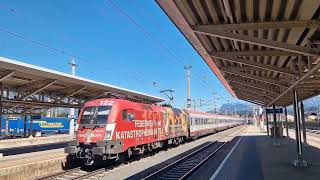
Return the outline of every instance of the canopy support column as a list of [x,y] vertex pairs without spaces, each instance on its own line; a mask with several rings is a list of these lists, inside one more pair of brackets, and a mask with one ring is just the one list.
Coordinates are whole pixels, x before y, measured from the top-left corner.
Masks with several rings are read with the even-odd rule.
[[306,132],[305,121],[304,106],[304,105],[303,101],[300,101],[300,106],[301,122],[302,128],[303,142],[307,144]]
[[277,126],[277,116],[275,104],[273,104],[273,124],[274,122],[273,127],[273,138],[274,140],[273,145],[278,146],[280,146],[280,142],[278,142],[278,139],[276,135],[277,130],[276,132]]
[[32,136],[33,128],[33,117],[31,111],[30,112],[30,116],[29,129],[29,136]]
[[273,104],[273,137],[276,138],[276,125],[277,127],[276,120],[277,122],[276,115],[275,104]]
[[307,167],[307,163],[304,159],[303,161],[302,152],[302,144],[301,140],[300,125],[299,105],[298,100],[298,94],[296,90],[297,89],[293,89],[293,107],[294,113],[295,129],[296,135],[297,151],[298,157],[293,163],[295,167]]
[[269,132],[269,121],[268,123],[269,119],[268,121],[269,117],[268,119],[267,107],[265,107],[265,112],[266,110],[265,114],[266,112],[266,121],[267,131],[267,135],[268,137],[270,133]]
[[3,92],[3,85],[0,81],[0,92],[1,90],[0,95],[0,138],[2,135],[2,116],[3,108],[2,104]]
[[287,108],[286,107],[284,108],[285,118],[286,132],[286,136],[289,137],[288,125],[287,112]]
[[24,128],[24,136],[26,139],[27,135],[27,116],[28,115],[24,114],[24,124],[23,122]]

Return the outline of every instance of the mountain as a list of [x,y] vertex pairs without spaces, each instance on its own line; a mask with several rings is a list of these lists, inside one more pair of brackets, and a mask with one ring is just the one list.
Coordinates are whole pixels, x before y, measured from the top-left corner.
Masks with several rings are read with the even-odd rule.
[[[217,113],[219,114],[223,114],[225,115],[229,114],[230,115],[235,113],[241,116],[247,116],[247,115],[251,116],[252,114],[252,108],[250,104],[240,103],[230,103],[226,104],[223,104],[220,108]],[[214,112],[210,112],[208,113],[212,113]]]
[[[303,102],[304,104],[305,113],[307,114],[314,113],[318,113],[320,110],[320,96],[315,96],[315,97],[308,99]],[[293,109],[292,105],[287,108],[288,109],[288,113],[291,114],[293,113]]]

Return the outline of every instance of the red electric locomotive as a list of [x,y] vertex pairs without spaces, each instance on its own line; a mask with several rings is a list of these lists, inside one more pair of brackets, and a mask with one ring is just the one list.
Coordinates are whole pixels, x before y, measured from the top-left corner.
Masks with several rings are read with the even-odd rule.
[[86,103],[80,112],[77,123],[79,124],[76,141],[71,142],[68,147],[65,148],[65,152],[72,158],[85,160],[85,164],[90,165],[96,160],[118,159],[125,156],[129,157],[133,154],[138,153],[142,154],[147,151],[166,145],[175,144],[179,143],[189,137],[190,131],[187,118],[187,114],[183,110],[127,101],[128,100],[114,99],[107,98],[94,100]]
[[132,102],[126,100],[106,98],[91,101],[86,103],[79,114],[78,121],[78,128],[77,137],[75,141],[69,143],[69,146],[65,148],[65,152],[69,154],[69,158],[79,160],[84,160],[85,164],[90,165],[99,160],[117,160],[120,158],[127,158],[134,154],[142,154],[147,151],[151,151],[157,148],[174,144],[178,144],[189,138],[193,138],[243,124],[243,119],[234,117],[216,115],[175,108],[163,107],[154,105]]

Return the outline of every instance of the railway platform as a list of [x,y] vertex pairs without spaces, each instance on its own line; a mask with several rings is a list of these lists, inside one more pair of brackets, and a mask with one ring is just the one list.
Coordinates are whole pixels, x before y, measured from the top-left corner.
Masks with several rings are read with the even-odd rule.
[[62,171],[65,165],[66,159],[66,155],[61,147],[60,149],[56,149],[45,151],[35,152],[16,155],[9,156],[5,156],[0,159],[0,180],[5,179],[15,179],[19,180],[28,179],[33,179],[34,177],[41,176],[48,174],[48,172],[53,173]]
[[0,152],[2,148],[3,149],[20,147],[28,146],[39,145],[54,143],[58,143],[67,142],[73,140],[74,137],[70,135],[66,134],[61,134],[59,135],[52,135],[44,137],[40,137],[22,138],[12,139],[0,140]]
[[[225,159],[211,176],[210,179],[229,180],[242,180],[253,179],[266,180],[270,179],[275,180],[282,180],[286,179],[295,180],[320,179],[320,146],[317,144],[303,145],[303,157],[308,163],[308,168],[297,168],[293,166],[293,161],[297,159],[296,148],[296,142],[292,135],[290,138],[283,138],[279,139],[280,146],[274,146],[274,140],[270,137],[266,136],[266,133],[261,133],[259,129],[252,125],[242,137],[238,144],[235,147],[233,151],[231,150]],[[201,168],[198,172],[200,174],[206,172],[201,172]]]

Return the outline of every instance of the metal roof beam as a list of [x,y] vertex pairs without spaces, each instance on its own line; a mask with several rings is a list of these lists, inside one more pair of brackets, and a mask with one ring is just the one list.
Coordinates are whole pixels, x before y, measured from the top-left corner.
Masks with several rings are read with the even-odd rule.
[[252,103],[257,104],[263,106],[264,106],[268,103],[266,102],[264,102],[252,99],[253,98],[249,98],[242,96],[238,96],[238,100],[239,99]]
[[62,97],[56,100],[56,102],[60,102],[64,100],[64,99],[74,95],[75,94],[85,89],[87,87],[83,86],[81,86],[77,88],[73,88],[75,89],[69,92],[69,93]]
[[280,68],[276,66],[265,64],[263,64],[255,62],[241,58],[233,57],[228,55],[220,56],[222,55],[217,55],[214,53],[213,53],[209,55],[215,58],[222,59],[228,61],[239,63],[254,67],[266,70],[277,72],[293,76],[297,75],[296,74],[290,70],[285,68]]
[[0,82],[1,82],[10,77],[16,72],[14,71],[7,71],[7,72],[3,74],[0,78]]
[[254,92],[248,90],[244,90],[240,89],[239,91],[238,89],[238,93],[243,94],[245,94],[251,97],[254,97],[259,100],[266,99],[264,100],[270,101],[272,100],[269,96],[265,95],[259,95],[258,93],[254,93]]
[[237,96],[240,97],[251,100],[255,101],[259,101],[265,103],[266,105],[268,101],[266,100],[268,99],[257,97],[252,96],[245,94],[241,93],[237,93]]
[[265,106],[266,103],[258,101],[250,100],[244,98],[238,97],[238,99],[242,99],[241,100],[249,102],[255,104],[262,106]]
[[234,40],[246,43],[253,44],[270,48],[296,53],[308,56],[315,56],[319,57],[320,55],[319,49],[315,48],[310,48],[296,45],[292,44],[288,44],[283,42],[269,40],[267,39],[262,39],[245,35],[238,34],[225,31],[220,29],[200,30],[194,29],[194,33],[202,34],[210,36],[218,37],[226,39]]
[[95,92],[92,97],[91,97],[86,101],[90,101],[101,97],[105,95],[106,95],[107,91],[97,91],[99,92]]
[[33,90],[30,92],[25,94],[18,99],[24,99],[40,91],[45,89],[50,86],[56,82],[56,80],[51,80],[49,81],[45,84],[38,88]]
[[270,101],[267,101],[267,99],[258,97],[254,97],[249,95],[247,95],[243,93],[237,93],[237,96],[240,97],[254,101],[257,101],[262,102],[266,104]]
[[37,87],[41,86],[41,85],[49,83],[53,81],[53,79],[43,79],[41,80],[35,80],[31,82],[21,85],[17,86],[16,90],[19,91],[29,90],[34,88]]
[[213,53],[218,56],[227,56],[225,55],[232,56],[300,56],[300,54],[295,53],[286,51],[276,50],[268,50],[256,51],[252,50],[254,51],[240,51],[216,52],[212,52],[209,54],[213,54]]
[[238,71],[236,71],[231,68],[221,67],[220,70],[224,72],[237,75],[247,78],[262,82],[264,82],[270,84],[287,88],[288,86],[286,84],[282,83],[277,80],[268,78],[266,78],[259,76],[245,73]]
[[[292,90],[301,83],[312,76],[313,73],[317,72],[320,68],[320,63],[319,63],[316,65],[310,70],[306,73],[302,75],[299,79],[292,84],[276,98],[268,104],[270,106],[276,102],[283,96]],[[315,61],[320,60],[319,56]]]
[[234,69],[232,70],[241,71],[269,71],[265,69],[264,69],[251,66],[234,66],[236,67],[232,66],[227,67],[230,68]]
[[270,93],[279,95],[280,93],[280,92],[274,89],[270,88],[270,86],[267,86],[263,84],[259,83],[253,83],[242,81],[229,79],[228,81],[231,83],[235,83],[241,85],[255,89],[260,90],[266,91]]
[[252,87],[254,86],[248,86],[245,84],[243,84],[235,82],[234,82],[229,83],[233,85],[231,86],[237,88],[241,89],[245,89],[251,91],[255,93],[262,93],[264,94],[272,97],[275,98],[274,95],[276,95],[276,96],[280,94],[281,93],[277,93],[269,91],[268,91],[262,88]]
[[18,104],[18,106],[15,105],[16,107],[24,105],[34,106],[49,107],[57,107],[74,108],[80,108],[81,106],[81,104],[74,104],[58,103],[48,102],[32,101],[15,100],[13,100],[3,99],[2,101],[3,103],[12,104]]
[[227,31],[238,30],[251,30],[266,29],[270,29],[291,28],[320,28],[320,22],[317,20],[303,20],[299,21],[288,21],[270,22],[266,22],[246,23],[232,24],[206,25],[202,25],[194,26],[193,28],[194,30],[203,31],[209,31],[213,29],[218,29]]
[[239,93],[243,93],[249,96],[256,97],[256,98],[260,98],[268,100],[272,100],[268,98],[269,96],[267,95],[252,91],[245,88],[238,88],[237,92]]
[[301,83],[302,84],[319,84],[320,82],[320,78],[314,77],[312,78],[309,79],[311,80],[307,80]]

